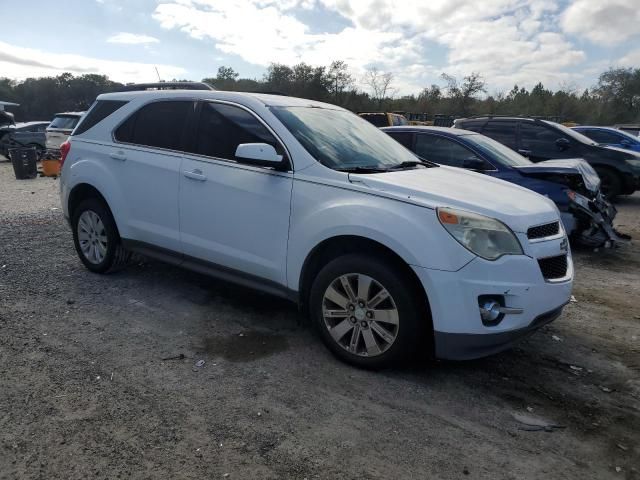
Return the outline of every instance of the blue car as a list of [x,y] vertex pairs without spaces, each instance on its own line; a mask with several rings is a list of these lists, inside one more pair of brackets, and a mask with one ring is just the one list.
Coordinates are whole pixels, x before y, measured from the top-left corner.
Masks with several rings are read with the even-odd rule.
[[381,128],[388,134],[423,159],[444,165],[472,170],[516,184],[546,196],[555,202],[560,212],[566,232],[575,241],[583,245],[594,247],[626,241],[629,237],[615,231],[612,223],[617,210],[605,199],[600,190],[600,179],[592,167],[582,159],[561,159],[534,163],[511,149],[486,136],[467,130],[437,127],[417,126]]
[[572,129],[586,136],[601,145],[620,148],[640,152],[640,138],[629,133],[612,127],[588,126],[577,126]]

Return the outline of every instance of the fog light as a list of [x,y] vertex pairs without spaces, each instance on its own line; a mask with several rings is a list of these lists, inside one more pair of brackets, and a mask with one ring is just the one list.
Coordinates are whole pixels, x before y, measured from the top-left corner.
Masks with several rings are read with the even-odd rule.
[[522,314],[524,310],[521,308],[506,307],[504,297],[499,295],[482,295],[478,297],[478,304],[482,323],[486,326],[494,326],[499,324],[506,315],[511,314]]
[[492,300],[487,300],[480,304],[480,313],[483,323],[492,323],[499,319],[502,314],[501,309],[501,305],[496,300],[490,299]]

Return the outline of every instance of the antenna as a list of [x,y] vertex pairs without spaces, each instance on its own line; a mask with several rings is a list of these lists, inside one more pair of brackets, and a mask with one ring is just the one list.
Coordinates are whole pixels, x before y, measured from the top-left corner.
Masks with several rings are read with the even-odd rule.
[[156,72],[158,79],[159,82],[162,82],[162,80],[159,74],[159,72],[156,65],[155,67],[154,65],[154,68]]

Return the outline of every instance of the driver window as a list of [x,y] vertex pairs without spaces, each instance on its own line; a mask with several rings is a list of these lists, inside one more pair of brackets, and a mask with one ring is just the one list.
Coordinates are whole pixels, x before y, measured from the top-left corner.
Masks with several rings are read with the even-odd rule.
[[418,134],[416,140],[415,153],[421,157],[439,164],[450,166],[463,168],[464,161],[473,158],[477,158],[475,154],[470,150],[456,142],[445,137],[423,134]]
[[231,105],[207,102],[202,104],[202,109],[196,132],[195,153],[217,158],[235,160],[239,162],[244,160],[235,156],[236,149],[239,144],[250,143],[266,143],[272,145],[280,155],[284,155],[284,150],[278,141],[260,121],[250,113],[241,108]]
[[522,122],[520,128],[521,148],[533,152],[552,152],[557,151],[556,140],[559,138],[567,138],[559,133],[540,125],[527,122]]

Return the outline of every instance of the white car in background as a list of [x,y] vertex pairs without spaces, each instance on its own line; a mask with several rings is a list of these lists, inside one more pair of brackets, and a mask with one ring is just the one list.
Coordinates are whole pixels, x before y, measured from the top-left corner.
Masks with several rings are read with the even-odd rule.
[[84,114],[86,112],[66,112],[55,114],[53,119],[46,129],[46,154],[56,157],[59,156],[60,145],[65,142]]
[[386,366],[422,350],[447,359],[470,359],[497,352],[558,317],[571,295],[574,264],[555,203],[532,191],[484,175],[425,162],[365,120],[337,106],[284,96],[218,91],[165,90],[102,94],[62,148],[61,203],[73,232],[75,248],[86,268],[101,274],[126,263],[132,251],[293,300],[312,318],[328,348],[342,360],[371,369]]

